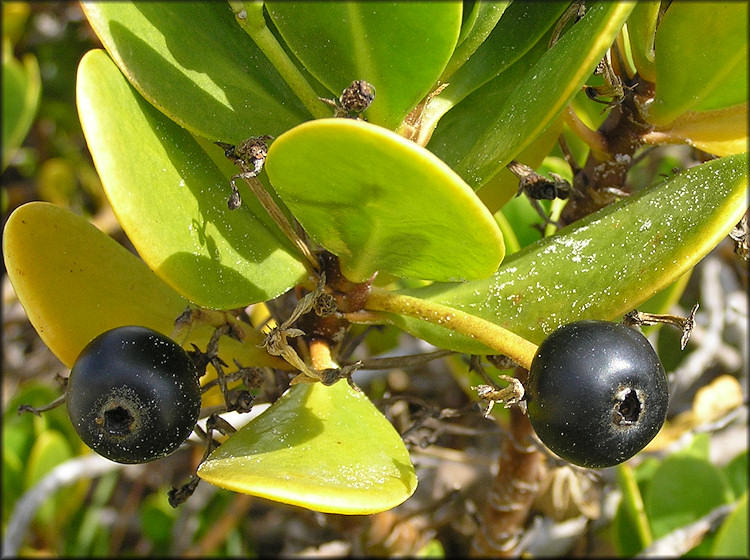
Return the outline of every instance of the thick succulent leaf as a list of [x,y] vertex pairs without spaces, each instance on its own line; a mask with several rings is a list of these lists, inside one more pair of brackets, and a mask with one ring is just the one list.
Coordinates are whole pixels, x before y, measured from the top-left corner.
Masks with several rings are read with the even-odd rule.
[[[62,208],[43,202],[32,202],[18,208],[9,217],[3,233],[3,253],[9,279],[32,324],[48,347],[66,366],[71,367],[83,347],[98,334],[118,326],[139,325],[149,327],[169,336],[173,334],[175,320],[190,304],[154,274],[142,261],[84,219]],[[224,337],[219,346],[220,356],[229,364],[235,357],[244,365],[279,365],[279,361],[260,348],[262,336],[259,332],[256,338],[243,343]],[[215,328],[205,325],[193,328],[184,344],[189,349],[192,342],[204,349]]]
[[661,3],[656,1],[637,2],[627,22],[630,48],[634,64],[640,77],[651,82],[656,82],[654,43],[658,17]]
[[442,281],[486,277],[496,270],[504,255],[502,236],[492,216],[468,186],[447,166],[428,151],[396,134],[378,126],[351,119],[321,119],[300,125],[276,139],[269,149],[266,168],[270,180],[280,197],[312,238],[340,258],[343,274],[352,281],[363,281],[379,270],[401,277],[429,279]]
[[633,8],[633,4],[601,2],[590,7],[582,19],[573,25],[531,68],[521,83],[496,110],[494,117],[476,125],[481,132],[471,150],[452,168],[476,189],[484,184],[542,132],[573,98],[580,89],[613,41]]
[[[497,76],[473,92],[442,116],[443,104],[452,105],[452,101],[439,95],[427,107],[427,119],[439,118],[439,121],[426,147],[455,170],[461,160],[474,151],[479,138],[485,131],[486,123],[492,121],[496,117],[498,109],[503,106],[514,90],[522,85],[529,70],[547,50],[546,39],[542,38],[526,54]],[[473,188],[477,190],[486,184],[471,181],[469,176],[461,176]],[[499,173],[511,174],[506,169]]]
[[3,90],[2,99],[2,170],[6,168],[13,155],[25,138],[31,126],[38,107],[41,94],[41,81],[38,64],[35,57],[29,55],[25,56],[23,61],[19,61],[6,52],[6,44],[3,48],[2,85]]
[[251,136],[267,134],[276,135],[311,117],[300,102],[247,34],[239,27],[229,6],[222,2],[84,2],[82,6],[87,19],[109,53],[131,83],[148,101],[173,120],[192,132],[214,140],[237,143]]
[[447,81],[457,69],[461,67],[477,50],[488,37],[511,2],[507,1],[483,2],[477,2],[472,5],[469,13],[464,12],[462,25],[456,47],[440,78],[441,83]]
[[444,99],[450,99],[454,105],[482,85],[498,75],[518,60],[541,39],[565,10],[569,2],[512,2],[488,36],[464,65],[447,79],[450,84],[438,95]]
[[[648,119],[655,124],[663,125],[673,120],[686,111],[705,111],[719,109],[746,102],[748,95],[747,83],[748,7],[747,2],[675,2],[668,8],[656,32],[655,49],[656,90],[654,100],[648,110]],[[705,40],[695,40],[709,32]]]
[[254,495],[323,512],[346,514],[369,514],[391,509],[405,500],[415,491],[417,479],[407,451],[399,435],[388,421],[374,406],[365,394],[352,388],[344,381],[329,386],[318,383],[304,383],[295,385],[268,409],[233,435],[207,458],[198,469],[198,475],[209,483],[234,491]]
[[[490,279],[457,284],[434,284],[427,287],[405,290],[401,293],[456,308],[506,328],[537,344],[556,327],[575,320],[589,318],[613,320],[636,307],[670,284],[694,266],[725,237],[747,209],[747,153],[711,161],[683,172],[666,181],[611,205],[508,257]],[[490,353],[488,349],[466,337],[417,319],[393,314],[388,317],[394,324],[438,346],[468,353]]]
[[366,113],[369,121],[393,130],[433,87],[453,52],[460,32],[462,2],[298,2],[274,1],[265,3],[271,19],[294,54],[311,74],[337,96],[354,80],[365,80],[375,86],[376,98]]
[[690,111],[683,113],[675,120],[663,127],[657,127],[646,138],[651,139],[656,143],[686,143],[706,152],[720,156],[731,155],[748,151],[748,130],[747,126],[748,104],[746,102],[739,105],[717,110],[696,112]]
[[269,228],[249,193],[241,208],[230,212],[226,202],[230,192],[228,180],[189,134],[151,106],[132,88],[104,51],[91,51],[80,62],[77,87],[77,102],[84,133],[105,190],[120,223],[145,262],[175,290],[194,303],[210,308],[229,309],[272,298],[290,288],[304,277],[305,269],[277,228]]

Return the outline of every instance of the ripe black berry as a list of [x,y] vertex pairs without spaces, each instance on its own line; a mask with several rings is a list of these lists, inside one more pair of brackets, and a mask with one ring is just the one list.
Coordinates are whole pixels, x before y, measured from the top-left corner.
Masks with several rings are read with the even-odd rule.
[[551,333],[540,345],[531,365],[527,387],[528,413],[532,426],[543,443],[558,455],[571,463],[590,468],[602,468],[619,464],[639,452],[658,432],[665,421],[668,405],[668,385],[663,367],[653,348],[642,334],[624,325],[604,321],[584,320],[565,325]]
[[201,399],[199,376],[187,352],[172,340],[154,330],[139,326],[124,326],[107,331],[93,339],[79,355],[72,369],[66,391],[67,410],[74,427],[83,442],[102,456],[119,463],[144,463],[164,456],[174,451],[191,433],[199,414]]

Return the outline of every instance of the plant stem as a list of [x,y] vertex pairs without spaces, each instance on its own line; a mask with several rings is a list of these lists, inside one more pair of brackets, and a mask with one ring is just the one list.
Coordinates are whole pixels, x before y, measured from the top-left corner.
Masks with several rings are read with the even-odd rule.
[[579,138],[584,141],[599,158],[603,159],[608,150],[607,142],[604,136],[597,131],[590,128],[584,123],[580,119],[573,109],[572,105],[568,105],[564,112],[564,121]]
[[372,311],[385,311],[417,318],[466,335],[482,343],[496,351],[509,357],[528,371],[538,347],[526,339],[500,326],[481,318],[448,306],[413,297],[373,288],[365,305],[366,309]]
[[316,118],[330,117],[330,110],[320,101],[319,97],[305,78],[286,53],[266,24],[263,12],[263,2],[258,0],[246,2],[234,1],[229,2],[239,24],[248,34],[276,69],[284,80],[296,94],[310,113]]
[[633,469],[625,463],[618,465],[617,476],[622,492],[622,503],[635,525],[639,541],[638,550],[642,550],[652,544],[653,538],[649,524],[641,494],[634,475]]

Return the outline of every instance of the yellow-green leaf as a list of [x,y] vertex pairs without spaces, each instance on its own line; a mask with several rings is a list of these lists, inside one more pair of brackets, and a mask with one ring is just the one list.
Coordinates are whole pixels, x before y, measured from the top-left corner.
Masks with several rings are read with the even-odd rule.
[[[539,343],[559,325],[585,318],[613,320],[643,303],[693,267],[726,236],[747,209],[747,154],[739,154],[711,161],[684,171],[668,180],[611,205],[509,256],[491,278],[463,283],[435,283],[429,286],[404,290],[397,293],[458,309],[510,330],[532,342]],[[389,320],[415,335],[441,347],[468,353],[498,353],[499,349],[490,350],[468,337],[416,318],[391,314]]]
[[352,281],[365,281],[377,270],[403,277],[445,281],[487,277],[496,270],[504,255],[502,235],[492,216],[469,186],[444,163],[427,150],[382,127],[350,119],[320,119],[299,125],[276,139],[269,149],[266,166],[269,178],[279,196],[313,239],[340,258],[343,273]]
[[[175,320],[190,304],[155,275],[142,261],[87,221],[62,208],[43,202],[32,202],[18,208],[9,217],[3,233],[3,253],[9,278],[31,322],[44,342],[63,363],[70,367],[86,344],[100,333],[121,325],[140,325],[152,328],[168,336],[172,335]],[[262,335],[258,332],[256,338],[242,343],[225,337],[219,342],[220,355],[229,364],[234,356],[245,365],[279,365],[279,361],[258,347],[262,342]],[[194,343],[204,349],[213,331],[212,327],[203,324],[192,331],[185,344]]]
[[747,102],[727,108],[710,111],[694,112],[690,111],[683,113],[674,121],[664,126],[656,127],[654,131],[645,136],[645,140],[651,143],[686,143],[706,152],[720,156],[742,153],[748,151]]
[[77,103],[83,131],[105,191],[120,224],[144,261],[177,292],[198,305],[218,309],[230,309],[273,298],[287,290],[305,277],[306,270],[289,242],[274,224],[269,225],[267,215],[247,190],[242,206],[232,211],[228,210],[229,181],[187,131],[181,128],[147,103],[132,87],[104,51],[96,50],[86,54],[80,62],[77,81]]
[[398,433],[364,394],[355,390],[343,380],[331,386],[325,386],[320,383],[304,383],[295,385],[268,409],[228,439],[202,463],[198,470],[198,475],[209,483],[234,491],[254,495],[323,512],[347,514],[367,514],[388,510],[405,501],[416,489],[417,479],[407,451]]

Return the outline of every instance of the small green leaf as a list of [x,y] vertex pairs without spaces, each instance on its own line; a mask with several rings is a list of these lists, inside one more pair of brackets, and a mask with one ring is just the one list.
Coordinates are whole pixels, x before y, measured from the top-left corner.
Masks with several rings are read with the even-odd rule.
[[[655,42],[656,86],[655,98],[648,110],[647,118],[656,125],[663,125],[675,119],[687,111],[703,111],[720,109],[746,102],[748,95],[747,82],[748,4],[744,2],[678,2],[669,6],[657,29]],[[699,40],[708,29],[713,35],[711,40]]]
[[[694,266],[725,237],[746,210],[747,154],[741,154],[711,161],[683,172],[666,181],[611,205],[508,257],[492,278],[458,284],[435,284],[398,293],[459,309],[505,328],[538,344],[556,327],[574,320],[588,318],[613,320],[636,307],[670,284]],[[388,315],[390,322],[438,346],[468,353],[496,353],[467,337],[427,322],[400,315]]]
[[491,215],[469,187],[449,168],[430,152],[396,134],[378,126],[351,119],[321,119],[300,125],[275,140],[269,150],[266,165],[268,175],[278,194],[313,239],[340,258],[343,274],[352,281],[363,281],[379,270],[401,277],[440,280],[452,280],[487,277],[494,272],[505,254],[502,235]]
[[60,432],[53,430],[41,432],[35,441],[28,459],[25,470],[25,488],[30,488],[37,483],[56,466],[68,459],[72,457],[73,454],[69,444]]
[[305,268],[277,227],[268,225],[268,217],[248,192],[241,207],[232,211],[228,210],[229,182],[189,133],[165,117],[139,96],[104,52],[100,50],[88,52],[80,62],[77,87],[77,102],[84,133],[106,193],[120,224],[145,262],[176,291],[198,305],[219,309],[230,309],[273,298],[293,286],[305,276]]
[[371,2],[272,2],[264,3],[273,22],[291,50],[310,73],[337,96],[354,80],[365,80],[375,86],[376,98],[366,113],[369,121],[394,130],[403,119],[432,88],[450,58],[459,36],[462,7],[461,2],[397,2],[391,3]]
[[[152,328],[168,336],[172,335],[175,320],[190,304],[160,279],[138,258],[85,220],[62,208],[43,202],[32,202],[18,208],[9,217],[3,233],[3,253],[9,279],[32,324],[51,351],[70,368],[84,346],[98,334],[115,327],[125,325],[140,325]],[[246,340],[244,344],[227,337],[219,344],[219,354],[227,364],[235,357],[247,365],[278,365],[278,360],[259,347],[264,337],[258,332],[255,340]],[[214,330],[209,324],[192,328],[185,344],[194,343],[204,349]]]
[[524,80],[496,110],[495,117],[483,123],[484,129],[471,150],[454,168],[475,189],[486,182],[538,136],[574,97],[614,40],[635,4],[602,2],[589,7],[583,18],[572,26],[536,63],[528,72]]
[[295,385],[268,409],[228,439],[202,463],[198,470],[198,475],[209,483],[234,491],[254,495],[323,512],[349,514],[366,514],[380,512],[392,508],[406,500],[415,490],[417,479],[407,451],[398,433],[363,393],[355,390],[345,382],[338,382],[329,387],[318,383],[304,383]]
[[654,476],[645,497],[645,506],[655,540],[674,530],[698,519],[726,501],[728,488],[726,482],[718,471],[710,462],[691,455],[676,454],[670,457],[664,462]]
[[738,502],[736,507],[723,523],[715,538],[711,552],[711,556],[716,557],[727,557],[744,558],[748,557],[749,550],[748,543],[748,495],[746,491]]
[[109,53],[131,83],[148,101],[173,120],[190,131],[213,140],[237,143],[251,136],[267,134],[276,135],[311,117],[255,44],[238,25],[229,6],[221,2],[87,2],[82,4],[87,19]]
[[731,486],[736,497],[738,497],[747,492],[748,484],[747,473],[749,472],[748,465],[748,451],[746,450],[733,458],[724,468],[723,471]]
[[8,53],[6,57],[6,44],[3,49],[2,84],[3,91],[2,98],[2,170],[6,168],[15,152],[24,140],[31,126],[38,107],[41,94],[41,79],[37,60],[31,55],[26,55],[21,62]]

